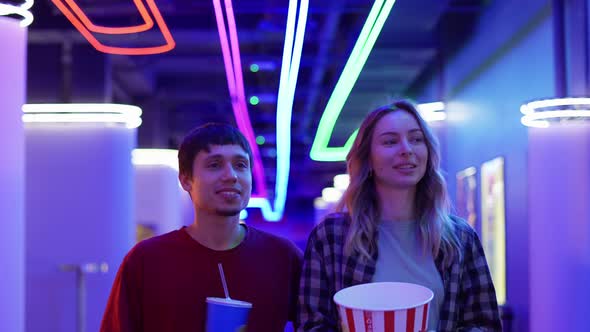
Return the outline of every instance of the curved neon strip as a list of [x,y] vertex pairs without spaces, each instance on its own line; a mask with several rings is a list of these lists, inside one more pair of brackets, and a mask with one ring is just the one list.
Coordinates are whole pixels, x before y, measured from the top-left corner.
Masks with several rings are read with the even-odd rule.
[[55,5],[88,41],[93,47],[99,51],[104,53],[124,55],[146,55],[163,53],[169,51],[175,47],[175,42],[160,13],[157,6],[154,2],[154,0],[146,0],[149,7],[164,38],[166,43],[164,45],[148,47],[129,48],[125,47],[117,47],[107,46],[98,41],[87,28],[72,12],[61,0],[51,0]]
[[325,109],[319,124],[310,153],[311,159],[319,161],[341,161],[345,159],[346,154],[350,148],[357,132],[355,131],[348,140],[345,146],[341,147],[329,147],[328,144],[338,117],[370,53],[396,0],[376,0],[372,7],[355,45],[339,79]]
[[153,26],[153,21],[142,1],[143,0],[133,0],[141,16],[144,21],[144,23],[140,25],[127,27],[107,27],[94,25],[76,3],[74,0],[66,0],[69,6],[75,14],[89,31],[106,34],[126,34],[142,32],[151,29]]
[[178,151],[171,149],[134,149],[132,152],[132,161],[134,165],[160,165],[169,167],[177,171],[179,170],[178,161]]
[[[226,74],[234,115],[238,128],[242,131],[249,142],[253,153],[253,174],[257,189],[253,196],[266,196],[267,194],[264,172],[260,155],[256,142],[246,105],[245,100],[239,100],[240,96],[238,89],[238,85],[242,85],[243,92],[243,79],[240,83],[236,78],[236,72],[241,70],[241,64],[238,69],[234,67],[235,59],[233,61],[226,29],[220,0],[213,0],[218,31],[221,45],[224,64],[226,70]],[[233,25],[228,22],[228,26],[229,30],[236,29],[234,20]],[[236,45],[232,45],[234,48],[239,47],[237,39],[237,31],[235,34],[235,41]],[[239,55],[239,49],[237,53],[233,51],[233,56]],[[239,56],[236,61],[240,62]]]
[[[255,180],[256,178],[256,165],[260,166],[262,176],[260,180],[264,192],[259,191],[253,194],[248,207],[261,209],[264,218],[268,221],[277,221],[281,219],[284,211],[290,164],[290,146],[291,142],[290,133],[291,112],[300,61],[308,9],[308,0],[303,0],[300,7],[296,34],[294,33],[295,17],[297,10],[297,0],[290,0],[286,34],[277,108],[277,134],[277,151],[277,168],[276,175],[274,209],[267,197],[262,165],[255,162]],[[247,111],[247,104],[243,84],[243,80],[236,26],[231,0],[225,0],[226,13],[228,22],[229,38],[231,42],[231,52],[224,20],[220,0],[213,0],[215,12],[230,94],[238,127],[244,132],[250,143],[258,151]]]
[[112,104],[25,104],[22,108],[23,114],[22,118],[23,122],[52,123],[121,123],[126,125],[130,129],[139,127],[142,121],[141,118],[142,111],[139,107],[130,105]]
[[281,71],[277,104],[276,130],[277,152],[277,161],[275,190],[274,209],[268,212],[265,218],[268,220],[280,220],[284,212],[290,169],[291,141],[291,125],[293,101],[298,77],[309,4],[309,0],[301,0],[299,6],[299,10],[296,28],[295,27],[295,16],[297,12],[297,0],[290,0]]
[[27,27],[33,22],[34,18],[32,14],[29,10],[34,5],[34,0],[27,0],[19,6],[8,4],[0,3],[0,16],[9,15],[18,15],[22,17],[20,24],[21,27]]

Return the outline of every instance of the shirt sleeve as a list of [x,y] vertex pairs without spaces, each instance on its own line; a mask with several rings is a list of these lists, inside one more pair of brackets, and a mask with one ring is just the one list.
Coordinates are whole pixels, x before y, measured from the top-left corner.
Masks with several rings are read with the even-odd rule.
[[489,269],[481,243],[477,235],[474,231],[470,231],[468,235],[469,239],[466,244],[464,250],[464,261],[462,275],[460,304],[462,308],[459,320],[460,331],[502,331],[502,327],[500,317],[495,290]]
[[322,233],[321,228],[316,228],[311,234],[309,238],[303,260],[303,264],[300,284],[296,325],[297,331],[321,331],[326,332],[338,330],[338,317],[331,297],[329,280],[328,269],[330,265],[326,260],[326,256],[322,239]]
[[106,307],[101,324],[100,332],[137,332],[141,331],[141,293],[140,288],[141,286],[139,253],[134,249],[124,259],[116,275]]

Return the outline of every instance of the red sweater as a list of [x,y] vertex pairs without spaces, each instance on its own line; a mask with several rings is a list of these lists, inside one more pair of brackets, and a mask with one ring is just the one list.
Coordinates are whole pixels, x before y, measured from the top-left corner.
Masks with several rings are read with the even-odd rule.
[[301,263],[301,251],[289,241],[249,227],[245,239],[235,248],[225,251],[215,251],[203,246],[189,236],[185,228],[140,242],[128,253],[118,271],[102,321],[101,332],[184,332],[204,332],[206,315],[206,297],[225,297],[217,265],[222,262],[231,298],[252,303],[247,330],[254,332],[266,332],[283,331],[287,320],[294,320]]

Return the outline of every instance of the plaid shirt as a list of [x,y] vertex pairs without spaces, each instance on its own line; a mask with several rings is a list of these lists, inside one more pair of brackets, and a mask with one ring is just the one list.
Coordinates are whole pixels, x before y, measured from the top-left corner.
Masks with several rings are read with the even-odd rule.
[[[361,260],[358,253],[346,257],[343,253],[343,247],[349,227],[349,218],[344,214],[332,214],[323,222],[316,226],[310,235],[305,254],[300,286],[297,320],[297,331],[340,331],[337,309],[332,298],[337,291],[353,285],[371,282],[374,274],[378,254],[374,253],[372,261]],[[446,270],[442,266],[443,257],[440,253],[435,260],[435,264],[442,278],[445,290],[445,296],[439,318],[438,331],[502,331],[495,291],[481,244],[475,231],[462,220],[453,218],[456,224],[456,232],[463,246],[463,261],[456,261]]]

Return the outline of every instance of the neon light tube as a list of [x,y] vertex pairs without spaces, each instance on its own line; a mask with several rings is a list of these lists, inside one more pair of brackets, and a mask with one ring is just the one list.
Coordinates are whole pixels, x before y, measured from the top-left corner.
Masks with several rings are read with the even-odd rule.
[[319,161],[341,161],[345,159],[346,154],[349,150],[358,131],[354,132],[343,147],[327,147],[338,117],[370,53],[396,0],[376,0],[370,11],[368,16],[355,45],[323,113],[316,134],[310,153],[311,159]]
[[[232,102],[232,106],[238,128],[243,132],[251,147],[253,155],[253,175],[257,191],[252,196],[266,196],[267,194],[264,172],[259,152],[248,113],[245,100],[241,102],[237,86],[244,83],[236,80],[236,71],[241,71],[241,68],[234,68],[235,61],[232,60],[232,53],[230,48],[221,5],[220,0],[213,0],[214,7],[222,51],[223,58],[230,95]],[[233,46],[239,46],[237,40],[237,33],[235,33],[236,45]],[[235,19],[233,26],[235,30]]]
[[135,165],[158,165],[170,167],[178,172],[179,171],[178,160],[178,151],[171,149],[134,149],[132,152],[132,163]]
[[76,3],[74,0],[65,0],[74,13],[89,31],[106,34],[128,34],[142,32],[151,29],[153,26],[153,21],[142,1],[143,0],[133,0],[144,22],[143,24],[135,26],[125,27],[107,27],[94,25]]
[[142,112],[139,107],[129,105],[113,104],[25,104],[22,108],[23,112],[22,121],[28,123],[34,122],[49,123],[119,123],[124,124],[130,129],[139,127],[141,124],[141,116]]
[[[290,132],[291,112],[300,61],[308,9],[308,0],[302,1],[300,9],[296,35],[294,35],[295,16],[297,12],[297,0],[290,0],[284,52],[279,91],[279,98],[277,102],[277,132],[282,134],[277,136],[277,172],[275,184],[275,193],[274,208],[272,207],[265,190],[263,194],[259,191],[252,195],[248,208],[260,208],[266,221],[277,221],[281,219],[284,211],[290,163]],[[231,52],[224,21],[220,0],[213,0],[220,39],[230,94],[238,126],[246,135],[252,146],[256,147],[254,136],[247,112],[247,107],[243,84],[243,80],[235,20],[231,0],[225,0],[225,4],[229,31],[229,38],[231,42]],[[260,183],[265,184],[264,176],[261,176]],[[260,160],[261,175],[263,173],[262,164]],[[255,169],[255,179],[257,178]]]
[[0,16],[9,15],[18,15],[22,17],[20,24],[21,27],[27,27],[33,22],[34,18],[31,12],[29,11],[32,7],[34,3],[34,0],[25,0],[25,2],[19,6],[14,5],[10,4],[6,4],[0,3]]
[[533,101],[521,106],[520,111],[524,114],[520,122],[525,126],[541,128],[547,128],[553,123],[558,123],[578,121],[590,118],[590,98],[574,98],[570,97],[568,98],[550,99]]
[[116,47],[104,45],[95,38],[91,32],[70,9],[62,2],[65,0],[51,0],[55,5],[88,41],[93,47],[99,51],[104,53],[126,55],[143,55],[163,53],[169,51],[175,47],[175,42],[160,13],[157,6],[154,2],[154,0],[146,0],[149,8],[164,38],[166,44],[158,46],[132,48],[126,47]]
[[295,28],[295,16],[297,12],[297,0],[290,0],[285,38],[277,104],[276,130],[277,152],[277,162],[275,188],[274,211],[269,211],[266,217],[275,220],[279,220],[283,215],[286,199],[290,167],[291,143],[291,129],[292,109],[299,70],[309,4],[309,0],[303,0],[300,2],[297,23]]

